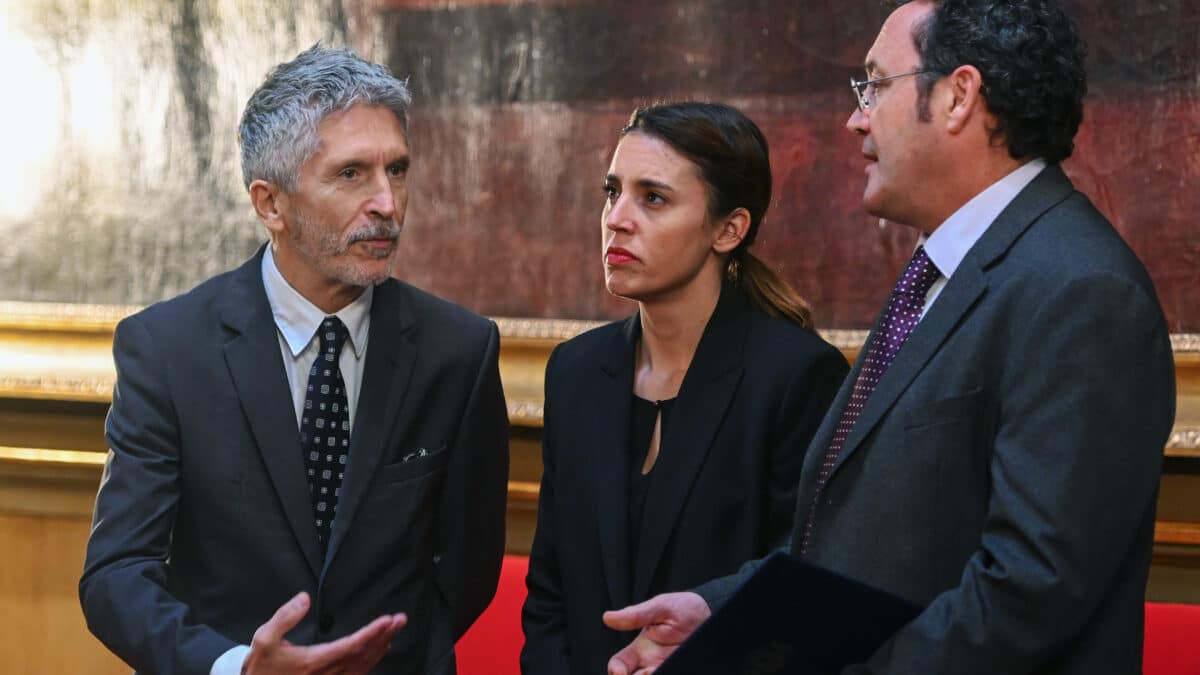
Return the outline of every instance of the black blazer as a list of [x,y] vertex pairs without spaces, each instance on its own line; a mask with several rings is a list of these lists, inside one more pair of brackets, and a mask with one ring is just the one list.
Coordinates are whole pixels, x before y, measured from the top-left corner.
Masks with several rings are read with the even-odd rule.
[[[869,398],[820,496],[808,558],[814,562],[929,606],[867,662],[848,669],[851,674],[1091,675],[1141,673],[1145,583],[1149,569],[1162,453],[1172,426],[1175,400],[1172,354],[1167,327],[1149,275],[1112,226],[1073,186],[1058,166],[1049,166],[1017,196],[972,247]],[[822,459],[861,365],[860,358],[812,443],[801,477],[797,508],[803,518],[813,501]],[[712,607],[722,603],[752,565],[741,575],[716,581],[698,589]]]
[[[498,373],[498,333],[494,323],[396,280],[375,286],[367,350],[342,495],[327,554],[322,559],[315,530],[296,420],[275,326],[262,283],[261,252],[239,269],[209,280],[188,294],[150,307],[120,322],[113,341],[118,380],[105,430],[110,451],[97,499],[80,594],[88,626],[109,649],[142,673],[207,675],[215,659],[236,643],[249,644],[255,629],[297,591],[309,591],[313,606],[287,638],[301,644],[324,642],[350,633],[383,613],[406,611],[410,619],[375,672],[411,675],[454,672],[453,643],[492,599],[503,552],[507,462],[507,416]],[[427,457],[405,459],[418,447],[431,451]]]
[[797,480],[805,449],[849,367],[841,354],[811,331],[753,309],[740,292],[727,285],[704,332],[679,391],[653,473],[636,560],[630,558],[627,535],[629,423],[636,347],[641,330],[638,316],[589,331],[555,348],[547,366],[543,444],[544,471],[523,616],[526,641],[520,660],[524,674],[605,673],[608,659],[630,639],[602,625],[601,614],[659,593],[685,589],[716,576],[733,572],[745,561],[786,543],[794,513]]

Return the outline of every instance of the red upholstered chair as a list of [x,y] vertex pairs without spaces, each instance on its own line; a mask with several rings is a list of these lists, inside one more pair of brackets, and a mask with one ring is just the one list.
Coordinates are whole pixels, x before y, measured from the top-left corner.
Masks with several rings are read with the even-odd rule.
[[456,645],[457,668],[460,675],[519,675],[519,654],[523,644],[523,635],[520,622],[520,612],[526,596],[525,578],[528,568],[528,558],[524,556],[513,556],[505,555],[496,596],[489,606]]
[[1200,605],[1157,603],[1147,602],[1146,607],[1145,642],[1143,665],[1144,675],[1200,675]]

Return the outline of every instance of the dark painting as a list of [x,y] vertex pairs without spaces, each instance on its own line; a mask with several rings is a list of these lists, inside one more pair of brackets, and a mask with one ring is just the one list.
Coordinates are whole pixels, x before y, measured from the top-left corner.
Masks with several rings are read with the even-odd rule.
[[[246,0],[141,0],[115,4],[73,0],[31,0],[0,5],[0,53],[11,65],[11,99],[0,126],[0,230],[7,235],[0,257],[0,299],[141,305],[182,292],[206,277],[239,264],[265,238],[241,185],[234,128],[245,100],[272,65],[317,41],[350,45],[409,80],[415,99],[411,129],[415,165],[398,275],[481,313],[496,316],[597,319],[625,316],[633,307],[603,290],[600,248],[601,179],[623,122],[638,103],[689,98],[724,101],[739,106],[761,125],[771,145],[776,197],[754,249],[811,300],[822,328],[868,327],[916,239],[909,229],[869,217],[859,205],[864,180],[858,140],[843,129],[854,104],[849,87],[883,17],[876,1],[800,2],[793,0],[623,1],[275,0],[266,6]],[[1174,332],[1200,333],[1200,224],[1200,3],[1180,0],[1073,0],[1066,5],[1090,43],[1091,80],[1085,121],[1066,169],[1149,266]]]
[[[630,304],[607,296],[602,284],[600,221],[602,177],[622,123],[639,102],[692,98],[737,104],[761,125],[771,145],[776,197],[755,249],[814,303],[819,326],[867,328],[916,241],[910,230],[869,217],[859,205],[864,180],[858,142],[843,126],[854,105],[849,87],[883,17],[876,2],[860,0],[846,3],[717,0],[696,2],[541,2],[533,3],[393,2],[382,14],[385,53],[394,72],[409,77],[416,99],[412,131],[417,163],[400,275],[489,315],[605,319],[630,313]],[[1090,92],[1076,153],[1064,166],[1149,266],[1174,332],[1200,332],[1200,228],[1193,219],[1200,201],[1200,5],[1182,2],[1105,2],[1067,2],[1090,45]]]

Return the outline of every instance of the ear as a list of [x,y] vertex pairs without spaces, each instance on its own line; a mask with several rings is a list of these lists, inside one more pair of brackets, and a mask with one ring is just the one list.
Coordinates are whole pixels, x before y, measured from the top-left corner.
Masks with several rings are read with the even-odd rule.
[[946,129],[951,133],[960,133],[976,115],[987,115],[986,103],[981,91],[983,85],[981,72],[973,65],[958,66],[946,79],[949,87],[950,98],[947,102],[946,119]]
[[743,207],[739,207],[723,218],[719,224],[719,228],[714,239],[712,247],[717,254],[726,254],[735,249],[745,238],[751,223],[751,217],[747,209]]
[[257,216],[273,237],[285,231],[287,226],[284,214],[287,207],[288,195],[276,184],[260,179],[256,179],[249,185],[249,195]]

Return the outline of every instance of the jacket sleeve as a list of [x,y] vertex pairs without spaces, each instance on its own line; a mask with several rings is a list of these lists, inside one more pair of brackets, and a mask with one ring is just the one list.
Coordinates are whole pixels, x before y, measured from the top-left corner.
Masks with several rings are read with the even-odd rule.
[[[841,352],[822,342],[822,349],[814,351],[791,376],[770,441],[772,449],[770,491],[769,542],[771,551],[789,552],[797,518],[805,513],[796,503],[800,472],[811,441],[823,421],[850,368]],[[691,590],[701,596],[714,612],[726,603],[741,585],[751,577],[768,556],[746,562],[736,573],[709,581]]]
[[545,379],[543,444],[543,473],[541,482],[536,529],[531,551],[529,569],[526,581],[528,592],[522,611],[522,625],[525,641],[520,658],[521,672],[526,675],[569,673],[562,578],[558,563],[554,529],[555,515],[554,499],[556,458],[554,448],[554,393],[552,387],[556,349],[548,360]]
[[113,351],[117,374],[112,406],[106,422],[106,438],[109,450],[97,497],[79,593],[88,628],[115,654],[139,671],[168,675],[206,675],[218,657],[237,644],[196,621],[191,610],[170,593],[167,581],[170,544],[179,497],[180,446],[178,424],[165,376],[169,367],[156,348],[152,335],[137,315],[121,322],[115,330]]
[[490,322],[474,385],[454,439],[438,514],[437,532],[438,539],[437,582],[451,608],[454,639],[460,638],[488,605],[495,594],[504,552],[509,451],[507,410],[498,370],[499,334],[496,325]]
[[1116,275],[1095,274],[1076,280],[1043,297],[1024,320],[1003,378],[999,416],[990,465],[991,493],[979,549],[967,562],[958,586],[936,597],[923,613],[889,640],[868,662],[845,670],[855,675],[917,673],[932,675],[969,672],[979,675],[1042,672],[1093,617],[1121,576],[1139,572],[1127,564],[1141,547],[1149,546],[1163,449],[1172,425],[1175,398],[1172,358],[1166,326],[1156,300],[1143,287]]
[[773,550],[786,549],[790,542],[797,513],[805,513],[796,504],[800,473],[811,441],[821,424],[849,369],[847,362],[840,352],[828,344],[819,342],[820,349],[815,349],[796,369],[790,378],[786,392],[781,401],[776,423],[769,440],[771,456],[770,481],[770,508],[768,522],[768,547]]

